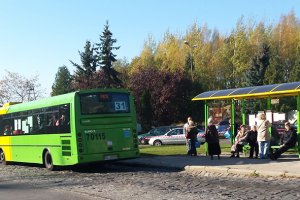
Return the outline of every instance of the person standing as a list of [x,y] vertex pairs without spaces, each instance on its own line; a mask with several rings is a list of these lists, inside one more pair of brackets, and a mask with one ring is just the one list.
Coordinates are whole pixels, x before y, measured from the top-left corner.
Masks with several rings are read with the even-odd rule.
[[258,149],[257,136],[257,129],[255,125],[254,125],[250,127],[252,128],[250,129],[252,130],[248,131],[247,136],[247,142],[249,143],[250,149],[250,153],[249,158],[252,159],[254,154],[254,150],[255,152],[255,157],[253,158],[258,158],[258,151],[259,153]]
[[270,142],[270,138],[271,140],[269,129],[271,126],[270,122],[266,119],[266,115],[264,113],[260,113],[257,117],[257,138],[259,149],[259,155],[260,159],[265,159],[268,157]]
[[213,155],[217,155],[219,160],[220,158],[221,150],[219,142],[219,135],[215,125],[213,124],[209,124],[206,130],[205,135],[205,139],[207,143],[208,147],[208,153],[211,157],[211,159],[213,159]]
[[282,153],[286,152],[288,149],[292,148],[296,145],[297,139],[297,134],[295,129],[293,128],[291,128],[291,126],[289,122],[286,122],[285,125],[285,130],[283,135],[281,136],[280,143],[281,144],[279,149],[276,150],[273,154],[271,150],[270,158],[273,160],[276,160],[280,157]]
[[187,136],[189,125],[189,123],[193,120],[191,119],[193,118],[189,117],[188,116],[187,121],[184,125],[183,128],[183,132],[186,138],[186,145],[187,151],[187,155],[191,155],[190,150],[191,152],[190,140]]
[[196,145],[198,130],[193,121],[190,121],[189,124],[189,126],[187,130],[187,137],[189,140],[190,148],[189,155],[193,156],[197,156]]

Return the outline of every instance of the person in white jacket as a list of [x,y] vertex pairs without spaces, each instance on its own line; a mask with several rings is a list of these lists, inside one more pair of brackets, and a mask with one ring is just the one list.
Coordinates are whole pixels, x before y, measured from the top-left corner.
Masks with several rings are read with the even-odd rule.
[[260,159],[264,159],[268,158],[269,151],[270,145],[270,138],[271,140],[269,129],[271,127],[271,123],[267,120],[265,115],[264,113],[260,113],[257,117],[257,138],[259,149],[259,155]]

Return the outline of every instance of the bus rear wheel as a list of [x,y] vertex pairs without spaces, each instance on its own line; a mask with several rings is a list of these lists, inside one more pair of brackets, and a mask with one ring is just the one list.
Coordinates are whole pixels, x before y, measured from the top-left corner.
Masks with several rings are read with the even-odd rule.
[[1,148],[0,151],[0,162],[5,165],[7,164],[6,160],[5,159],[5,155],[3,150]]
[[53,164],[52,156],[51,155],[49,151],[46,151],[44,155],[44,164],[45,168],[51,171],[53,171],[55,168]]

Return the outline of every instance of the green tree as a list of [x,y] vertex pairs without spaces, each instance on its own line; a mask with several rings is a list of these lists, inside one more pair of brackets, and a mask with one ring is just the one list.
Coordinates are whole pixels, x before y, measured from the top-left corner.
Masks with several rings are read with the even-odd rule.
[[242,86],[257,86],[262,85],[264,84],[265,76],[266,71],[270,64],[270,47],[266,44],[262,44],[262,46],[256,56],[251,60],[251,64],[249,68],[247,69],[245,79],[245,84]]
[[78,64],[70,60],[71,64],[76,68],[74,76],[73,87],[76,89],[89,89],[97,87],[97,83],[95,80],[96,69],[97,65],[96,64],[97,62],[96,57],[94,54],[94,50],[92,46],[90,41],[86,41],[85,47],[84,48],[84,52],[79,52],[80,57],[81,61],[81,64]]
[[70,73],[67,67],[66,66],[63,66],[59,67],[57,72],[56,75],[55,80],[52,86],[52,91],[51,95],[54,96],[67,93],[72,91],[71,84],[72,78]]
[[247,27],[244,23],[243,20],[243,16],[237,23],[235,32],[234,33],[234,44],[233,55],[231,58],[234,68],[234,73],[233,73],[235,81],[235,87],[243,87],[244,77],[243,75],[247,69],[248,68],[250,59],[249,60],[251,54],[248,36]]
[[130,67],[128,62],[126,58],[122,58],[124,59],[119,59],[115,62],[113,66],[114,66],[115,70],[119,72],[119,77],[122,82],[125,88],[126,87],[127,87],[129,83],[129,78],[130,80],[129,73]]
[[100,35],[100,43],[96,43],[97,60],[97,64],[103,72],[104,73],[100,73],[101,77],[98,77],[103,79],[101,82],[102,86],[107,87],[122,87],[122,82],[118,77],[119,73],[113,68],[113,64],[116,60],[116,55],[111,51],[116,50],[117,50],[121,47],[117,47],[113,46],[117,41],[118,40],[112,38],[113,35],[109,28],[109,25],[107,20],[102,33],[102,35]]
[[144,92],[143,90],[140,100],[140,108],[142,111],[140,116],[140,120],[142,127],[143,130],[150,130],[151,128],[152,121],[153,117],[153,112],[151,102],[151,95],[149,91],[150,90],[145,90]]

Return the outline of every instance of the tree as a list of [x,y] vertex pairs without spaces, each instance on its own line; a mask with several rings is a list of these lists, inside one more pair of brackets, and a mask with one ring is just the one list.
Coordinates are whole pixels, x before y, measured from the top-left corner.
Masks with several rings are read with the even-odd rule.
[[97,64],[103,72],[99,74],[103,77],[98,77],[104,79],[108,81],[102,81],[107,85],[102,85],[105,87],[120,87],[122,86],[122,82],[118,77],[119,73],[113,68],[113,64],[116,60],[116,56],[117,55],[113,54],[112,50],[117,50],[121,47],[116,47],[112,46],[117,42],[117,40],[112,38],[113,33],[109,30],[109,26],[108,21],[106,21],[106,25],[104,26],[104,30],[100,36],[100,43],[97,43],[95,48],[97,53]]
[[243,75],[247,69],[248,68],[250,59],[249,58],[251,54],[248,35],[247,28],[243,21],[243,16],[237,23],[235,32],[234,33],[234,44],[233,55],[231,58],[234,68],[234,73],[233,73],[235,81],[235,87],[243,87],[244,77]]
[[71,84],[72,78],[70,73],[67,67],[65,66],[63,66],[58,68],[58,72],[56,74],[55,80],[52,86],[52,91],[51,95],[54,96],[67,93],[72,91]]
[[[152,68],[140,70],[132,75],[130,81],[130,89],[133,93],[135,98],[138,116],[140,120],[148,122],[152,117],[151,126],[167,125],[179,121],[183,121],[190,115],[195,117],[200,105],[196,110],[194,106],[196,103],[191,101],[191,99],[201,92],[198,86],[196,90],[195,88],[196,83],[192,83],[190,79],[185,76],[183,72],[177,72],[173,73]],[[146,116],[143,109],[147,109],[148,114]],[[148,113],[152,111],[152,116]],[[146,102],[145,98],[149,98]]]
[[38,83],[38,75],[34,76],[30,78],[27,78],[17,73],[6,71],[6,74],[2,80],[0,80],[0,103],[2,104],[8,102],[23,102],[35,100],[42,97],[43,96],[43,92],[40,88],[40,83]]
[[114,63],[114,67],[119,73],[119,77],[122,82],[124,87],[126,88],[129,83],[129,78],[130,80],[129,74],[130,66],[126,58],[122,58],[124,59],[119,59]]
[[90,41],[86,41],[85,47],[84,48],[84,52],[82,52],[78,51],[80,56],[81,62],[81,64],[78,64],[70,60],[71,64],[76,67],[75,73],[73,77],[74,80],[72,86],[76,89],[89,89],[97,87],[97,82],[95,81],[97,62],[96,55],[94,55],[94,49],[91,45]]
[[266,44],[262,44],[262,46],[256,56],[251,60],[251,64],[247,71],[246,70],[245,83],[244,87],[245,86],[259,86],[264,84],[265,76],[266,71],[270,64],[270,47]]
[[142,112],[141,113],[139,122],[140,120],[142,127],[143,130],[150,130],[151,128],[152,121],[153,117],[153,111],[151,103],[151,95],[149,91],[150,90],[146,90],[142,92],[142,95],[140,99],[140,108]]
[[183,71],[185,57],[183,55],[183,48],[182,48],[184,44],[182,40],[177,36],[173,34],[169,33],[169,31],[167,31],[164,36],[163,41],[158,45],[154,55],[156,66],[163,71],[169,71],[173,72],[178,71]]

